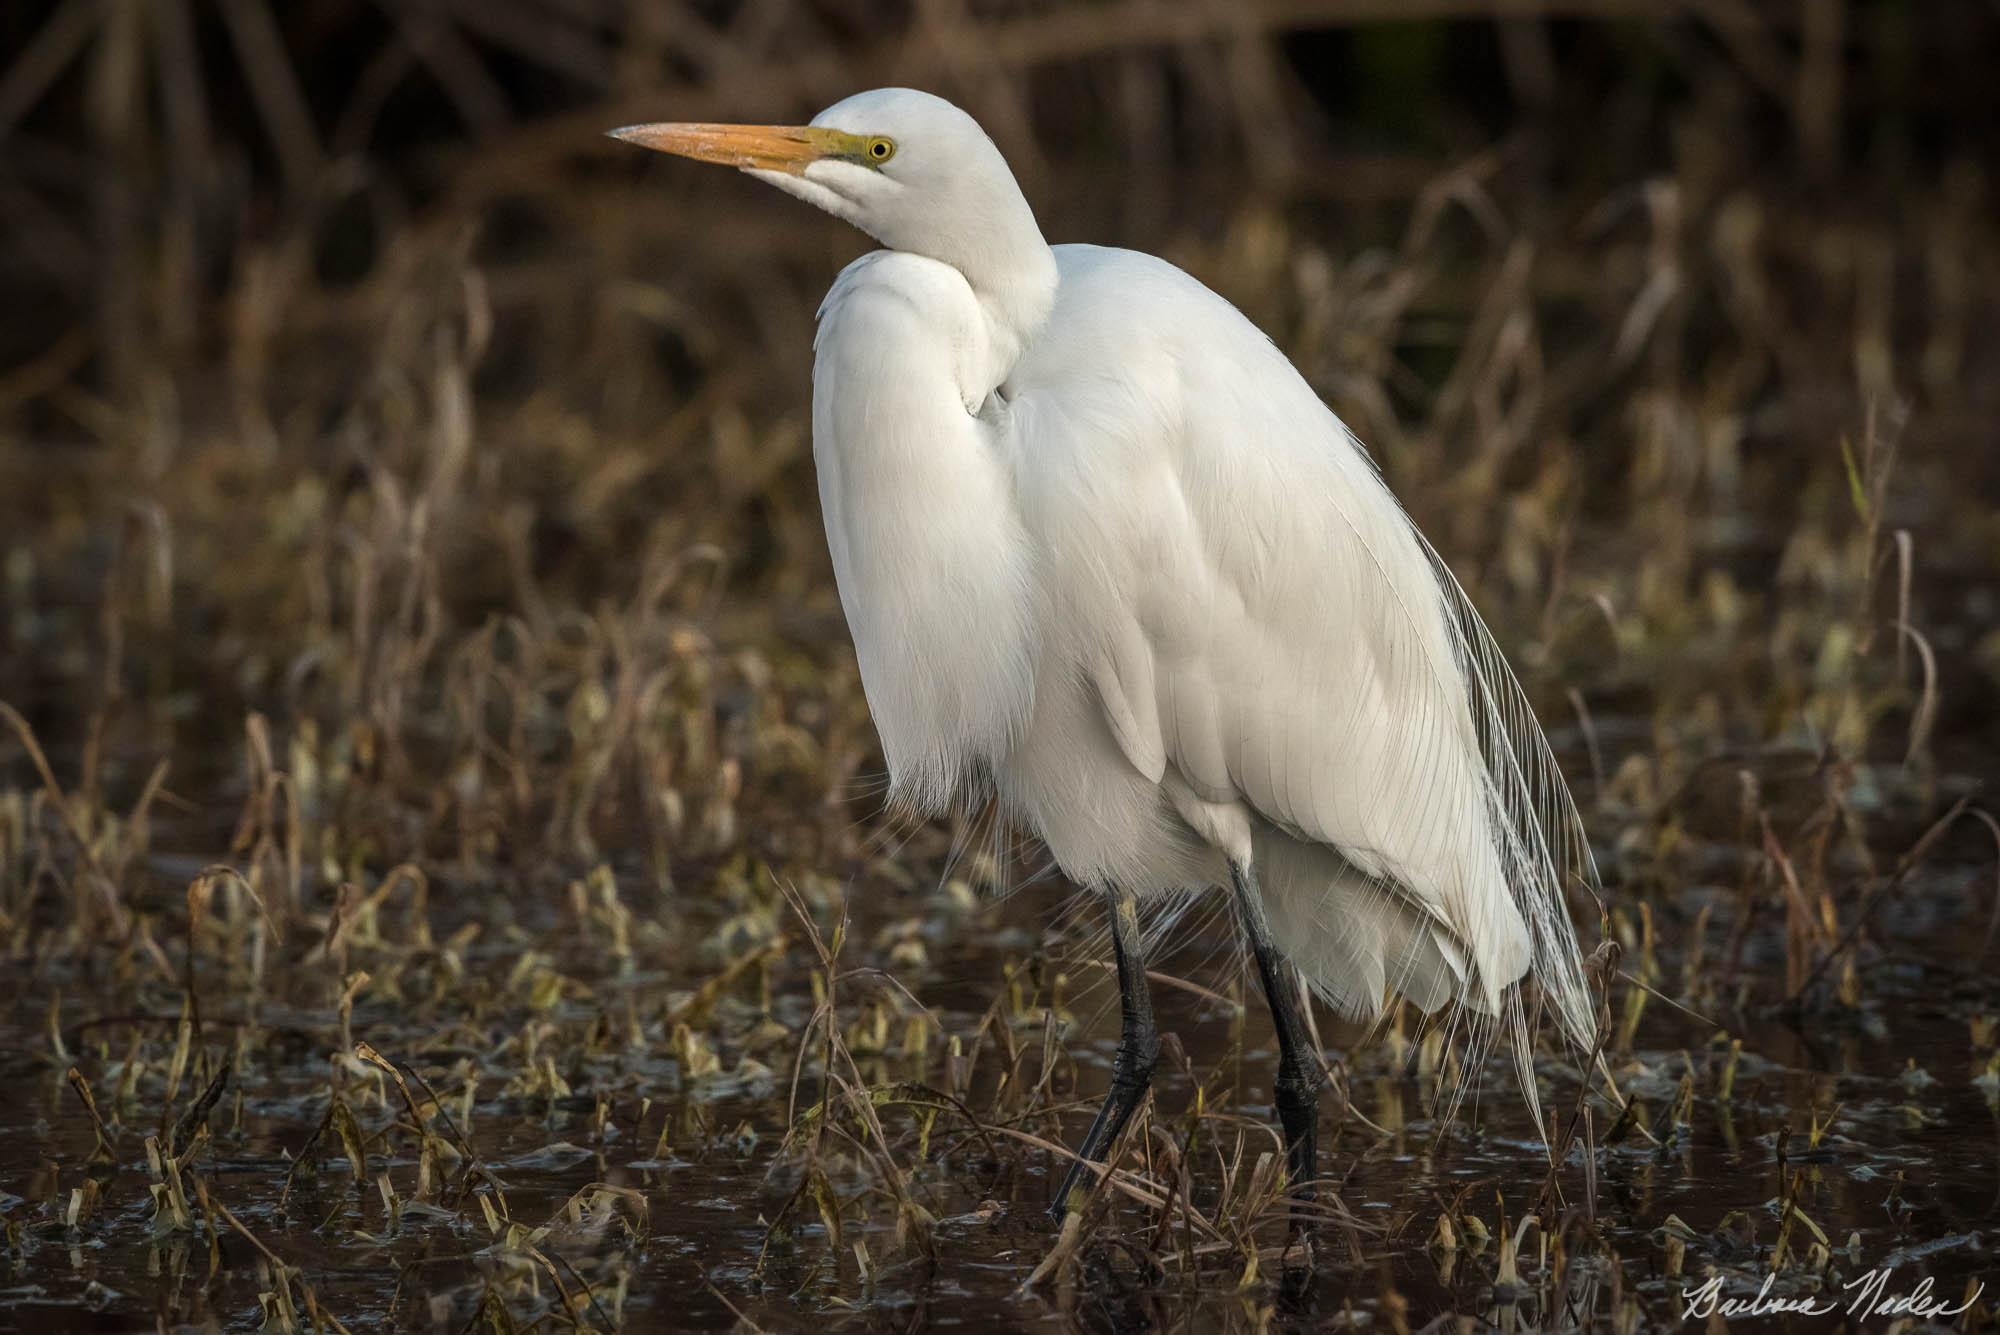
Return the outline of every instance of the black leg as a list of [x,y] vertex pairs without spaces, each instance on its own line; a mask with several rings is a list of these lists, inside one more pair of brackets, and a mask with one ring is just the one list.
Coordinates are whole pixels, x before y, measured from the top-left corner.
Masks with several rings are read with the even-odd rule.
[[1087,1162],[1101,1162],[1143,1099],[1157,1061],[1160,1044],[1154,1022],[1139,933],[1136,902],[1129,892],[1107,893],[1121,1002],[1121,1037],[1114,1064],[1111,1086],[1049,1210],[1059,1220],[1067,1210],[1073,1190],[1085,1176]]
[[1305,1021],[1304,1004],[1295,971],[1281,958],[1272,939],[1252,867],[1232,865],[1231,872],[1246,931],[1273,1019],[1280,1052],[1279,1072],[1274,1086],[1275,1103],[1286,1141],[1289,1180],[1294,1198],[1311,1201],[1316,1167],[1318,1096],[1325,1076]]

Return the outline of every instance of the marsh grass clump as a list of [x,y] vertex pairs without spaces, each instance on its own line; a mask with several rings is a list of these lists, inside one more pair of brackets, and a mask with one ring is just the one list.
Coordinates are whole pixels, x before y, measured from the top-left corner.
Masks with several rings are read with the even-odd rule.
[[[377,5],[403,36],[378,42],[341,3],[100,6],[64,0],[0,17],[25,40],[0,72],[1,208],[22,237],[0,275],[58,315],[0,349],[0,1311],[23,1327],[100,1311],[169,1325],[788,1328],[812,1320],[1421,1328],[1452,1313],[1508,1329],[1673,1326],[1690,1290],[1838,1299],[1883,1267],[1981,1323],[2000,1055],[1994,1018],[1996,637],[2000,246],[1981,155],[1892,77],[1895,41],[1937,58],[1936,99],[1977,100],[1946,57],[1977,44],[1910,9],[1807,5],[1811,19],[1550,24],[1512,16],[1351,30],[1338,4],[1177,18],[1149,5],[931,15],[890,43],[816,7],[730,7],[662,29],[651,6]],[[674,199],[600,156],[595,131],[671,108],[785,115],[907,70],[909,33],[959,53],[955,91],[1000,133],[1051,229],[1164,252],[1257,318],[1354,427],[1508,646],[1583,806],[1610,889],[1576,905],[1601,1003],[1597,1051],[1541,1054],[1542,1130],[1501,1106],[1414,1012],[1362,1034],[1318,1017],[1332,1084],[1320,1200],[1303,1232],[1268,1116],[1274,1053],[1219,935],[1190,914],[1157,958],[1163,1077],[1060,1232],[1037,1223],[1108,1065],[1107,972],[1056,911],[1065,894],[989,812],[933,827],[882,810],[882,767],[822,548],[803,369],[829,255],[814,222],[712,181]],[[1512,129],[1469,133],[1439,53],[1470,41],[1498,61]],[[1610,117],[1577,114],[1557,52],[1623,90]],[[1106,194],[1107,134],[1120,154],[1174,197]],[[1331,41],[1366,66],[1342,104],[1323,109]],[[1865,156],[1842,129],[1881,127]],[[1439,1091],[1474,1090],[1450,1122]]]

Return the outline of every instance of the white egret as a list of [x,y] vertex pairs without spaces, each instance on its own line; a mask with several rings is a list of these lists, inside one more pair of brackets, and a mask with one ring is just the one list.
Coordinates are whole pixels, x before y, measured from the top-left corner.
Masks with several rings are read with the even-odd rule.
[[1596,882],[1578,817],[1530,709],[1478,616],[1353,437],[1267,337],[1226,301],[1166,261],[1128,250],[1048,243],[1000,152],[971,117],[935,95],[886,88],[848,97],[802,127],[657,123],[612,132],[639,146],[739,168],[856,226],[885,245],[843,269],[820,308],[813,378],[814,453],[833,568],[897,799],[931,814],[988,791],[1041,838],[1067,876],[1107,900],[1123,1008],[1112,1087],[1054,1204],[1061,1212],[1085,1162],[1100,1160],[1143,1098],[1158,1054],[1138,921],[1140,902],[1229,884],[1273,1015],[1280,1056],[1274,1094],[1295,1191],[1310,1195],[1322,1061],[1307,1034],[1298,979],[1346,1017],[1376,1017],[1396,993],[1428,1013],[1449,1007],[1477,1039],[1510,1027],[1527,1099],[1535,1101],[1522,985],[1531,979],[1565,1036],[1587,1048],[1594,1026],[1564,884]]

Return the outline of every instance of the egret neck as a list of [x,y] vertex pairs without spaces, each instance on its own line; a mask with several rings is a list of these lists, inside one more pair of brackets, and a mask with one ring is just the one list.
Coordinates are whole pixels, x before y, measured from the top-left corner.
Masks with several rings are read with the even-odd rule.
[[1004,381],[1054,306],[1058,282],[1058,265],[1029,204],[997,149],[983,138],[965,149],[993,159],[985,170],[947,176],[932,193],[924,211],[871,208],[869,199],[844,199],[832,206],[808,193],[819,181],[777,172],[759,173],[780,187],[829,208],[889,248],[934,259],[960,272],[976,297],[986,321],[990,361],[982,390],[989,393]]
[[992,359],[990,390],[1003,383],[1054,306],[1059,279],[1056,261],[1038,226],[1031,209],[1011,175],[993,183],[999,198],[987,202],[991,210],[978,217],[977,233],[930,256],[956,268],[965,278],[986,316]]

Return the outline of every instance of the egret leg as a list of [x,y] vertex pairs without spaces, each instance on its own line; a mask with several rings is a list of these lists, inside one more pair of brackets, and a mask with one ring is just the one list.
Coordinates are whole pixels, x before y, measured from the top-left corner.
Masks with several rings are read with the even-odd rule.
[[1279,1046],[1279,1071],[1274,1086],[1275,1104],[1285,1137],[1291,1194],[1298,1200],[1312,1200],[1316,1165],[1318,1097],[1324,1081],[1323,1069],[1305,1021],[1305,1003],[1295,970],[1284,961],[1273,942],[1252,867],[1232,864],[1231,873],[1244,924],[1272,1016]]
[[1136,901],[1129,892],[1111,892],[1106,895],[1120,991],[1121,1035],[1114,1063],[1111,1086],[1064,1179],[1049,1213],[1059,1220],[1068,1209],[1073,1189],[1084,1179],[1087,1163],[1101,1162],[1145,1096],[1157,1061],[1160,1043],[1154,1021],[1143,956]]

